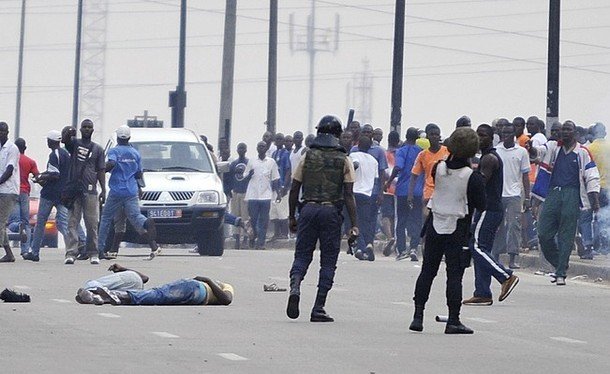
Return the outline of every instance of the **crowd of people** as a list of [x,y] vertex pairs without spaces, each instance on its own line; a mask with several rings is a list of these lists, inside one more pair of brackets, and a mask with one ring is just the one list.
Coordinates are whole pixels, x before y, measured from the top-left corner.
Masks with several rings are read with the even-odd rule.
[[[413,297],[415,310],[410,330],[423,331],[423,311],[443,257],[447,268],[447,334],[470,334],[474,332],[459,321],[461,305],[492,305],[491,277],[500,283],[499,301],[505,300],[517,286],[520,252],[540,250],[540,274],[548,273],[555,285],[565,285],[570,254],[575,250],[582,260],[610,253],[607,229],[610,219],[607,184],[610,150],[602,122],[583,129],[571,121],[551,123],[547,140],[545,123],[536,117],[493,120],[474,129],[467,115],[457,119],[455,130],[444,140],[439,126],[430,122],[424,129],[408,128],[403,141],[395,130],[387,134],[387,149],[383,145],[383,130],[354,120],[344,127],[336,116],[323,116],[317,127],[317,135],[264,133],[253,158],[247,158],[247,144],[237,144],[237,158],[233,159],[228,144],[223,144],[216,157],[205,136],[201,136],[216,161],[229,161],[229,169],[220,175],[230,206],[224,221],[233,225],[236,248],[264,249],[269,240],[296,237],[294,261],[290,271],[290,290],[286,314],[291,319],[299,318],[300,288],[318,244],[321,255],[318,289],[310,318],[312,322],[334,322],[324,308],[333,283],[342,238],[348,237],[349,253],[360,261],[376,261],[375,241],[380,242],[383,256],[395,255],[397,260],[423,261]],[[8,124],[0,121],[0,222],[7,227],[11,215],[16,218],[23,260],[39,262],[43,231],[51,211],[55,207],[57,226],[66,241],[65,265],[88,259],[92,265],[115,256],[126,219],[149,242],[152,259],[159,251],[154,220],[141,214],[138,203],[144,183],[140,154],[129,143],[132,134],[126,125],[116,129],[117,145],[105,152],[92,138],[94,124],[88,119],[80,124],[80,138],[72,126],[47,133],[47,145],[50,151],[45,171],[40,172],[35,161],[25,155],[26,142],[22,137],[10,142]],[[92,281],[77,292],[76,300],[81,303],[126,305],[231,304],[233,286],[204,277],[184,279],[148,290],[141,290],[148,277],[115,264],[110,268],[115,274]],[[42,186],[36,226],[30,236],[29,217],[30,180]],[[474,259],[474,296],[462,299],[462,276]],[[16,261],[5,229],[3,233],[4,263]],[[113,239],[108,236],[111,224],[118,230]]]

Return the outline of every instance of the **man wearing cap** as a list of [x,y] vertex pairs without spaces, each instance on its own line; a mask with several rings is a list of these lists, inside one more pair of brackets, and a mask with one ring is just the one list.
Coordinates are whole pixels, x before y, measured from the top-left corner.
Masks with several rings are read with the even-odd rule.
[[[139,233],[147,232],[149,242],[153,242],[157,239],[153,218],[147,218],[141,214],[139,206],[139,193],[144,184],[142,171],[141,158],[137,150],[129,144],[130,136],[130,127],[121,125],[116,131],[117,145],[108,151],[108,159],[106,163],[106,171],[111,173],[108,184],[110,190],[105,204],[103,208],[100,225],[98,247],[100,258],[104,258],[104,250],[111,222],[120,209],[124,209],[125,215]],[[157,249],[155,244],[150,247],[154,253]]]
[[[46,170],[39,174],[34,178],[34,182],[42,186],[40,197],[36,224],[31,242],[30,251],[22,256],[26,260],[39,262],[39,254],[45,226],[52,209],[55,207],[58,213],[67,214],[67,208],[62,205],[60,201],[61,193],[67,179],[70,167],[70,156],[68,152],[60,147],[61,133],[56,130],[51,130],[47,135],[47,145],[51,152],[48,159]],[[67,234],[67,222],[56,220],[58,229],[65,238]]]
[[26,145],[26,141],[22,138],[17,138],[14,143],[20,151],[19,161],[20,181],[20,189],[19,198],[15,210],[19,219],[19,232],[21,235],[21,255],[24,256],[28,251],[29,243],[31,234],[31,230],[29,222],[30,214],[30,207],[29,200],[31,189],[29,181],[29,176],[31,175],[35,178],[39,173],[36,162],[32,159],[25,155]]
[[0,263],[11,262],[16,261],[13,255],[5,228],[10,214],[18,199],[19,191],[19,150],[8,138],[9,131],[7,122],[0,122],[0,223],[2,244],[6,253],[0,260]]

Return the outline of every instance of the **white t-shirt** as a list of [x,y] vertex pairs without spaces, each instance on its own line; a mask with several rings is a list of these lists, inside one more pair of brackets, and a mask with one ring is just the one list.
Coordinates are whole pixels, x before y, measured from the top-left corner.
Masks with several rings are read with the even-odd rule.
[[19,195],[20,189],[19,149],[8,139],[5,144],[0,149],[0,175],[3,174],[9,165],[13,165],[13,171],[11,177],[6,181],[0,185],[0,193],[7,194],[12,194]]
[[273,200],[272,182],[279,179],[279,173],[276,161],[269,157],[265,157],[264,161],[258,157],[249,159],[248,163],[244,172],[245,176],[249,175],[250,171],[251,170],[255,171],[250,180],[246,191],[245,200]]
[[266,152],[266,156],[268,157],[272,157],[273,153],[277,150],[277,145],[276,147],[275,143],[271,143],[271,144]]
[[503,164],[503,188],[502,197],[510,197],[521,196],[523,188],[522,179],[522,175],[530,172],[529,154],[525,149],[517,144],[513,147],[508,149],[504,147],[504,143],[499,143],[496,148],[496,151],[502,160]]
[[546,144],[547,140],[546,136],[544,134],[540,133],[537,133],[531,137],[532,145],[532,146],[537,147]]
[[295,152],[295,150],[291,150],[290,153],[289,158],[291,166],[291,171],[293,174],[297,166],[305,154],[306,147],[303,146],[300,148]]
[[372,195],[375,179],[378,178],[378,162],[374,157],[367,153],[359,151],[351,153],[349,156],[354,163],[358,163],[358,167],[355,171],[356,175],[356,179],[353,186],[353,192],[363,194],[370,197]]

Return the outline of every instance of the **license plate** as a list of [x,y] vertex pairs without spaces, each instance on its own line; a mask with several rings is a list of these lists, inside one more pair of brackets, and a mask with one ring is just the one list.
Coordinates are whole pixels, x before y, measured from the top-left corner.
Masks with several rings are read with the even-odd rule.
[[178,218],[182,217],[182,210],[180,209],[150,209],[152,210],[148,210],[148,217],[151,218]]

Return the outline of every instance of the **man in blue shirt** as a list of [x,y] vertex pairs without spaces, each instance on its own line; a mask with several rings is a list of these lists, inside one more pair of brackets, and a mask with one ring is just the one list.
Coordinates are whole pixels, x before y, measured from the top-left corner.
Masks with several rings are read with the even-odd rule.
[[[411,170],[418,154],[423,150],[415,144],[418,137],[418,129],[411,127],[407,131],[405,144],[396,151],[395,160],[395,166],[386,184],[386,188],[389,187],[393,180],[398,176],[395,192],[397,204],[397,213],[396,234],[397,242],[396,246],[398,253],[396,260],[401,260],[411,256],[411,261],[417,261],[417,248],[420,243],[420,233],[422,225],[422,206],[423,184],[424,181],[423,174],[419,176],[413,192],[414,199],[412,204],[408,204],[408,192],[411,175]],[[409,251],[407,251],[405,229],[410,239]]]
[[[61,136],[61,132],[52,129],[47,136],[47,144],[51,151],[48,161],[46,170],[37,176],[33,181],[42,185],[37,216],[37,222],[34,231],[30,250],[22,257],[26,260],[37,262],[39,261],[39,254],[46,223],[53,207],[57,209],[57,216],[63,215],[67,217],[67,208],[61,204],[60,197],[68,176],[70,167],[70,155],[66,150],[60,147]],[[58,231],[65,237],[67,234],[67,221],[56,219]]]
[[100,225],[98,246],[100,258],[105,258],[104,250],[111,222],[120,209],[124,209],[125,214],[136,230],[142,234],[145,229],[154,254],[156,247],[156,232],[153,219],[147,218],[141,214],[138,202],[140,189],[144,186],[142,171],[141,158],[137,150],[129,145],[130,135],[130,128],[126,126],[121,126],[116,131],[118,145],[108,150],[108,160],[106,164],[106,171],[111,173],[108,185],[110,190],[109,194],[103,209]]
[[[249,221],[248,206],[247,202],[245,200],[245,194],[248,186],[249,178],[244,172],[248,163],[248,158],[246,157],[247,147],[246,143],[238,143],[237,148],[238,158],[232,162],[229,167],[229,172],[225,174],[225,188],[226,194],[230,197],[231,213],[241,218],[247,222]],[[236,239],[236,249],[240,249],[240,238],[243,233],[245,244],[246,231],[238,228],[233,232]]]

